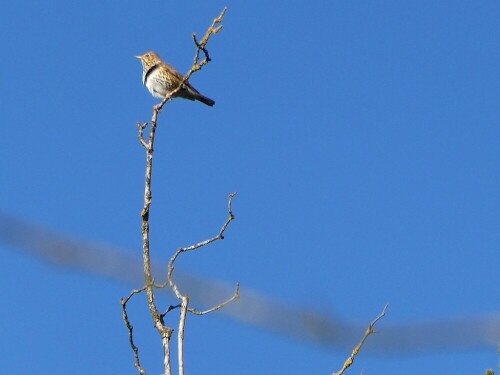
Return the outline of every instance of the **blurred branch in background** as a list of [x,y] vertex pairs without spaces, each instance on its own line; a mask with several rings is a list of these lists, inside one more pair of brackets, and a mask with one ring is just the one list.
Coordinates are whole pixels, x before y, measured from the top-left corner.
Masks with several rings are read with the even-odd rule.
[[[132,256],[129,251],[121,250],[109,245],[77,240],[4,213],[0,213],[0,241],[7,245],[5,247],[19,250],[64,268],[70,268],[98,276],[134,285],[140,284],[144,278],[139,254]],[[366,324],[348,321],[300,306],[289,306],[253,290],[241,287],[239,303],[225,306],[219,313],[241,322],[262,328],[297,339],[325,346],[351,350],[359,340],[366,328]],[[473,348],[485,348],[489,350],[497,346],[500,335],[500,312],[468,317],[451,317],[446,319],[410,322],[403,324],[389,324],[387,320],[383,326],[383,334],[376,335],[366,343],[366,353],[390,355]],[[234,286],[224,282],[205,279],[177,271],[177,283],[181,284],[190,298],[201,306],[211,306],[226,298],[234,292]],[[160,280],[165,274],[165,268],[152,264],[152,273]],[[173,293],[165,288],[163,293]]]

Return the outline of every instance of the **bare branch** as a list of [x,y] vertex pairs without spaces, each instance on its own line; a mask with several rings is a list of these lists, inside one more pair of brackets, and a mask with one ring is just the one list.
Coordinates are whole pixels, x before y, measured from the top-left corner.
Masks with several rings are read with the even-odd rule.
[[236,287],[235,292],[231,298],[224,302],[216,306],[206,310],[202,311],[197,311],[197,310],[193,308],[189,308],[188,311],[196,315],[204,315],[218,310],[235,300],[239,299],[239,283],[237,283]]
[[378,321],[385,316],[386,310],[389,304],[386,304],[383,309],[381,313],[371,322],[365,332],[363,337],[359,343],[353,350],[350,356],[348,357],[340,371],[332,373],[332,375],[342,375],[346,369],[350,367],[354,361],[356,356],[359,352],[367,338],[373,333],[377,333],[372,329]]
[[138,351],[138,347],[134,344],[133,335],[133,327],[128,318],[126,309],[126,305],[132,296],[139,293],[143,292],[145,289],[145,287],[133,290],[127,297],[120,300],[122,308],[122,317],[128,330],[129,334],[129,343],[134,353],[134,365],[138,371],[142,375],[146,375],[146,372],[142,368],[140,364],[139,356]]
[[168,284],[171,288],[175,294],[178,299],[182,300],[183,295],[179,291],[177,286],[175,282],[173,281],[172,274],[174,270],[174,264],[178,256],[182,253],[190,251],[196,250],[213,242],[224,239],[223,235],[229,224],[234,218],[232,210],[232,200],[237,193],[230,193],[228,199],[228,217],[227,219],[221,228],[218,234],[208,239],[195,244],[188,247],[178,249],[171,258],[168,265],[167,281],[163,284],[156,286],[162,288]]

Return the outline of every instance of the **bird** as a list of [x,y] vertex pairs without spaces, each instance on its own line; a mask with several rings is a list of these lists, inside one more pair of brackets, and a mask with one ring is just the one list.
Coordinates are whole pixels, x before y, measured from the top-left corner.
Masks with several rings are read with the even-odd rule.
[[[154,97],[164,99],[169,93],[177,88],[184,77],[171,66],[163,61],[155,51],[149,51],[141,55],[135,56],[141,61],[143,69],[143,83]],[[199,101],[208,106],[212,106],[216,103],[211,99],[198,92],[189,82],[185,82],[182,87],[173,97],[180,97],[186,99]]]

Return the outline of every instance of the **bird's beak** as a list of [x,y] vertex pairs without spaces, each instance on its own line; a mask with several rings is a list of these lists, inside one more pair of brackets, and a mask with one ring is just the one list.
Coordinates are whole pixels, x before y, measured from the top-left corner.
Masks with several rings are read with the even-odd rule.
[[138,56],[134,56],[135,58],[142,59],[142,56],[140,55],[136,55]]

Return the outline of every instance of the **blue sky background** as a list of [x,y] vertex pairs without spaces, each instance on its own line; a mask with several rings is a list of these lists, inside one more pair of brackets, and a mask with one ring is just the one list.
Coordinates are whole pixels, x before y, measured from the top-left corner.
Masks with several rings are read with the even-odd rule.
[[[48,2],[22,0],[0,4],[2,55],[0,80],[3,141],[0,150],[0,210],[78,238],[111,244],[140,257],[140,213],[143,193],[144,153],[137,140],[135,122],[149,120],[154,100],[142,85],[140,64],[133,56],[152,49],[183,73],[189,68],[194,50],[190,35],[194,31],[201,35],[225,4],[228,8],[223,31],[208,44],[213,62],[190,80],[197,89],[217,102],[213,108],[179,99],[167,105],[160,117],[155,154],[152,214],[152,256],[163,263],[175,249],[214,235],[226,217],[227,193],[238,191],[233,207],[236,217],[223,243],[181,259],[178,268],[200,276],[215,278],[253,289],[288,304],[367,323],[389,302],[389,314],[378,328],[383,336],[384,325],[500,312],[498,293],[500,229],[500,103],[499,1],[258,1],[148,2],[88,1],[79,3],[56,0]],[[2,371],[11,374],[101,374],[135,374],[118,301],[135,286],[49,265],[0,242],[3,260],[0,318]],[[187,321],[186,373],[289,374],[327,374],[339,369],[348,352],[316,346],[238,323],[216,314]],[[499,363],[496,345],[457,351],[437,350],[430,353],[380,356],[361,353],[349,374],[365,374],[479,373]],[[150,375],[161,373],[160,344],[141,297],[130,306],[144,365]]]

